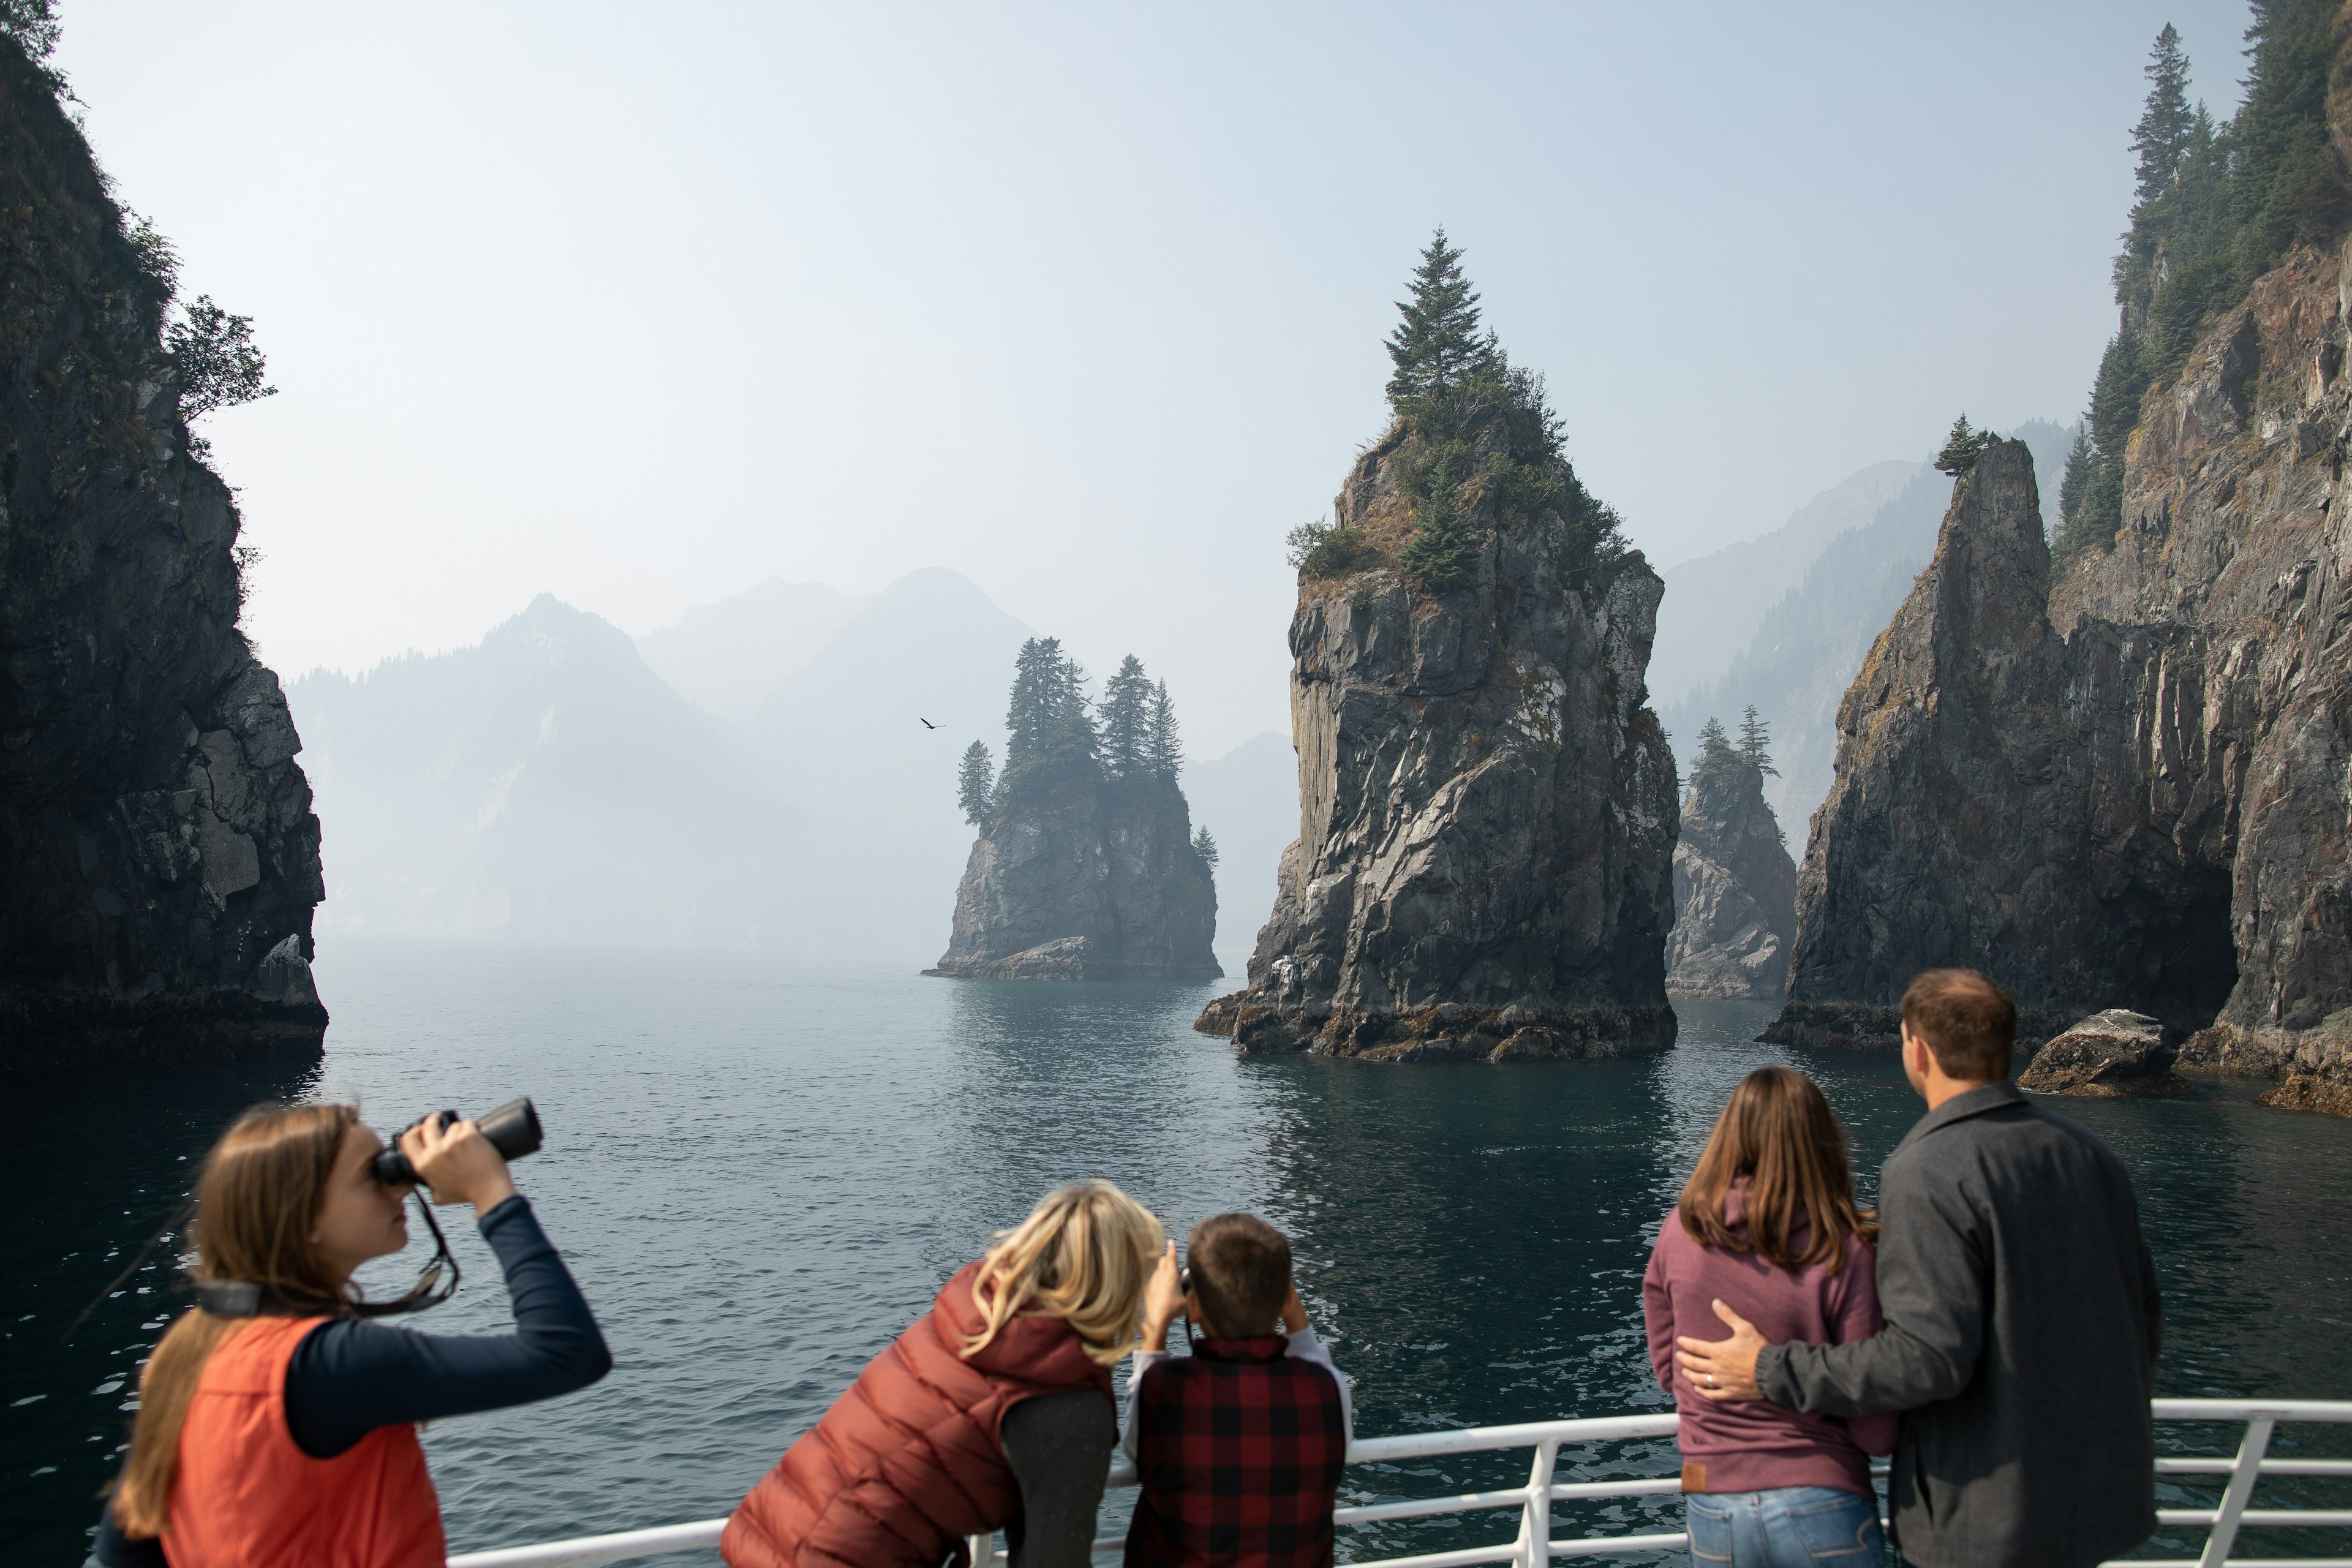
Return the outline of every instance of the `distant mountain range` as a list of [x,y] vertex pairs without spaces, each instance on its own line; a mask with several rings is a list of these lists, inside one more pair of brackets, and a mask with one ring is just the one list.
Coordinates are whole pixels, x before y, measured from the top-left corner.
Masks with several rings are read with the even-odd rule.
[[[1834,773],[1836,708],[1872,645],[1932,555],[1952,482],[1927,464],[1881,463],[1863,470],[1809,504],[1776,532],[1670,570],[1652,668],[1713,669],[1676,698],[1652,678],[1653,700],[1686,770],[1706,719],[1717,717],[1730,729],[1750,703],[1771,727],[1776,776],[1766,779],[1766,796],[1799,854],[1811,813],[1827,794]],[[2031,421],[2011,433],[2032,449],[2042,489],[2045,525],[2055,517],[2057,482],[2074,431],[2046,421]],[[1892,479],[1903,481],[1861,523],[1823,537],[1817,520],[1825,515],[1847,515],[1852,499],[1872,493]],[[1794,584],[1777,594],[1742,591],[1735,563],[1758,584],[1788,580],[1790,562],[1802,558]],[[1753,627],[1743,645],[1704,629],[1743,623]],[[1686,650],[1703,640],[1706,657],[1694,658]]]
[[[929,963],[947,939],[958,879],[974,836],[955,805],[956,762],[976,738],[1003,756],[1003,720],[1016,650],[1032,631],[959,574],[929,568],[866,596],[775,579],[639,639],[546,595],[468,649],[394,658],[355,679],[313,671],[288,688],[324,830],[328,892],[318,930],[562,942],[752,944]],[[1245,948],[1271,906],[1275,863],[1297,826],[1288,737],[1264,734],[1220,760],[1191,763],[1184,783],[1221,844],[1222,949]]]

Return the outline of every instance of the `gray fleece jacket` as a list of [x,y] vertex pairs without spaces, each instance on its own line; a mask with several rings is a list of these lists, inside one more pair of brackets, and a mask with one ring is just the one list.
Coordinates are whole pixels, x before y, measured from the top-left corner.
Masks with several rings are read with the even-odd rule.
[[1924,1568],[2063,1568],[2096,1563],[2141,1542],[2155,1530],[2151,1394],[2161,1331],[2161,1301],[2126,1171],[2115,1154],[2079,1123],[2033,1106],[2011,1082],[1969,1089],[1922,1118],[1883,1166],[1876,1287],[1885,1328],[1869,1338],[1841,1345],[1782,1344],[1763,1351],[1756,1377],[1768,1400],[1800,1411],[1844,1416],[1903,1411],[1890,1481],[1893,1521],[1902,1555]]

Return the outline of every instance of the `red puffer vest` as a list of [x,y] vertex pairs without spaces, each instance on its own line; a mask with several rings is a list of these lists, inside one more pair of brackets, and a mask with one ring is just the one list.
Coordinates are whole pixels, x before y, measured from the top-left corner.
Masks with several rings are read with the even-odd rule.
[[1046,1316],[1016,1316],[969,1360],[958,1352],[982,1321],[971,1294],[978,1263],[964,1268],[940,1291],[932,1309],[869,1363],[856,1381],[751,1491],[727,1524],[719,1552],[730,1568],[936,1568],[964,1536],[1000,1528],[1021,1512],[1020,1490],[999,1443],[1004,1413],[1024,1399],[1087,1386],[1111,1395],[1111,1380],[1065,1321]]

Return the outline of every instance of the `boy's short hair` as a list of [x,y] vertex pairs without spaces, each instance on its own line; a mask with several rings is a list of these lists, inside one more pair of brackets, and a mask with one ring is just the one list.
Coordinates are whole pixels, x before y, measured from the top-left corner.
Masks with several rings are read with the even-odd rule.
[[2019,1012],[2010,993],[1979,972],[1962,969],[1932,969],[1916,977],[1902,998],[1902,1017],[1913,1035],[1926,1043],[1938,1066],[1947,1076],[1962,1080],[1987,1081],[2006,1079],[2011,1069]]
[[1225,1213],[1202,1220],[1192,1228],[1188,1238],[1186,1258],[1192,1286],[1218,1337],[1245,1338],[1274,1333],[1292,1286],[1292,1256],[1287,1237],[1265,1221],[1247,1213]]

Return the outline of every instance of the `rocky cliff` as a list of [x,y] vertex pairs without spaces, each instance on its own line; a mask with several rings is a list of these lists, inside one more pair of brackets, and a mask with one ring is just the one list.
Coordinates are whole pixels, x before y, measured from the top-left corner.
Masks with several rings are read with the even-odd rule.
[[77,1067],[317,1051],[327,1021],[309,978],[311,911],[322,896],[318,826],[281,690],[238,634],[237,512],[228,489],[190,450],[175,371],[160,341],[170,285],[152,251],[130,237],[79,133],[60,110],[49,80],[0,39],[0,1068],[66,1063]]
[[[1303,1050],[1381,1058],[1573,1057],[1664,1048],[1675,1037],[1664,984],[1676,813],[1675,765],[1646,699],[1644,678],[1662,584],[1637,552],[1594,554],[1564,510],[1591,505],[1560,463],[1557,503],[1512,510],[1501,488],[1467,483],[1461,493],[1474,560],[1457,585],[1433,591],[1399,566],[1416,528],[1411,428],[1402,420],[1357,461],[1336,504],[1332,534],[1361,552],[1346,571],[1304,573],[1290,636],[1293,740],[1298,758],[1300,833],[1281,861],[1276,906],[1248,964],[1248,988],[1212,1005],[1196,1026],[1255,1051]],[[1481,462],[1501,437],[1478,437]]]
[[1796,868],[1764,792],[1762,767],[1727,751],[1720,759],[1702,758],[1693,774],[1693,789],[1681,806],[1680,837],[1674,851],[1673,883],[1675,920],[1666,950],[1667,994],[1676,997],[1780,999],[1796,929]]
[[1211,868],[1193,847],[1187,802],[1173,779],[1107,777],[1080,771],[1048,786],[1022,791],[985,820],[958,888],[950,946],[929,974],[966,978],[1100,980],[1136,979],[1202,980],[1223,974],[1212,952],[1217,907]]
[[1933,562],[1873,651],[1840,708],[1837,783],[1815,817],[1801,874],[1790,1004],[1770,1034],[1780,1040],[1892,1039],[1894,1005],[1911,972],[1936,963],[1983,966],[2018,992],[2027,1048],[2084,1013],[2123,1006],[2198,1033],[2179,1053],[2180,1068],[2241,1071],[2340,1086],[2352,1077],[2352,830],[2345,784],[2352,754],[2352,548],[2340,479],[2352,392],[2344,374],[2352,253],[2304,246],[2204,334],[2178,380],[2147,394],[2125,470],[2124,527],[2053,569],[2033,504],[2034,476],[2017,444],[1995,446],[1957,486]]

